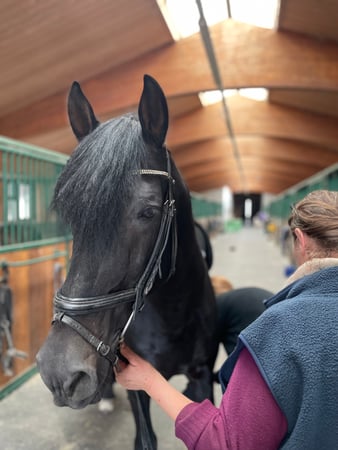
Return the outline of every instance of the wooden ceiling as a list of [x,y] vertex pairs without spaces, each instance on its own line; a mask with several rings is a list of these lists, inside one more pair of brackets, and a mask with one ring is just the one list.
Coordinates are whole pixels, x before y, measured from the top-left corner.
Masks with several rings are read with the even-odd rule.
[[200,33],[175,42],[155,0],[40,0],[1,0],[0,53],[1,60],[0,83],[0,134],[64,153],[70,154],[76,143],[69,127],[66,112],[66,99],[71,82],[77,79],[94,107],[97,117],[103,120],[135,109],[141,93],[143,74],[148,73],[157,79],[167,95],[171,119],[167,142],[178,166],[192,191],[200,192],[228,185],[234,192],[279,193],[338,161],[338,1],[331,0],[281,0],[276,29],[269,30],[234,21],[230,19],[209,28],[224,88],[264,87],[269,90],[269,100],[260,102],[237,95],[226,99],[234,136],[228,133],[222,102],[203,108],[197,93],[217,88]]

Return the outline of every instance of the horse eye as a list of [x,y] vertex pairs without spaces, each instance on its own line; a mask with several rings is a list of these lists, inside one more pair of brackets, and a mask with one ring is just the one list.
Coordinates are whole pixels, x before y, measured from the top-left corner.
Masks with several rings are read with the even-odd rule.
[[146,207],[141,211],[139,215],[141,218],[145,218],[150,219],[154,217],[155,213],[154,208],[150,207]]

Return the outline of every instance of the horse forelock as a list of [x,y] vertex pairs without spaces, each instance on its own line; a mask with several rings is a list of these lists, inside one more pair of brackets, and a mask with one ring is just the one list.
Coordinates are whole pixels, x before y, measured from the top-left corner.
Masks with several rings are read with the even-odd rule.
[[88,136],[82,140],[68,161],[56,184],[52,207],[57,210],[63,220],[82,237],[88,237],[98,232],[102,233],[107,226],[114,227],[118,223],[123,207],[127,204],[133,189],[136,177],[135,172],[144,166],[146,158],[146,147],[142,137],[141,127],[137,119],[132,115],[126,115],[111,120],[100,125]]

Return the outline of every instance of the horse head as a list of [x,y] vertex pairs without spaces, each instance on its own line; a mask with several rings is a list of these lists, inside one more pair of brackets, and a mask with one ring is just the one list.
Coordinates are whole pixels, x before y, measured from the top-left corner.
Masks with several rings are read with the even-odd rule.
[[128,343],[128,326],[142,308],[144,299],[155,284],[173,273],[175,254],[175,182],[176,169],[164,144],[168,126],[168,112],[166,99],[158,83],[146,74],[138,109],[138,118],[133,115],[124,115],[101,124],[96,118],[92,107],[76,81],[72,86],[68,100],[68,114],[72,129],[79,143],[66,165],[56,184],[52,205],[69,225],[73,235],[73,250],[69,269],[65,282],[54,298],[55,316],[48,336],[37,356],[37,362],[42,379],[53,394],[55,405],[81,408],[100,399],[104,384],[112,382],[113,373],[111,365],[115,360],[121,335],[125,336]]

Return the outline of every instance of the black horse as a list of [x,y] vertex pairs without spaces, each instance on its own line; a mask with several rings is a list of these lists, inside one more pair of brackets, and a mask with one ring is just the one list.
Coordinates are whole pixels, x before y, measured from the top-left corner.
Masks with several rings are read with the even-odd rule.
[[[196,239],[189,192],[164,144],[168,126],[168,112],[166,99],[159,85],[152,77],[145,75],[143,90],[138,109],[138,119],[133,115],[125,115],[100,124],[78,83],[74,83],[69,94],[68,109],[71,126],[79,142],[57,182],[52,205],[70,226],[73,234],[73,250],[70,268],[63,286],[54,298],[55,314],[51,330],[37,357],[41,377],[53,394],[55,405],[79,408],[99,401],[105,386],[112,383],[113,372],[112,367],[119,356],[119,345],[122,338],[136,352],[151,362],[168,379],[176,374],[185,374],[188,379],[186,394],[196,401],[212,397],[212,355],[217,345],[213,339],[216,312],[214,295],[207,269]],[[152,429],[149,411],[149,399],[144,392],[128,392],[136,423],[135,448],[156,448],[156,437]],[[147,429],[149,444],[145,445],[142,430]]]

